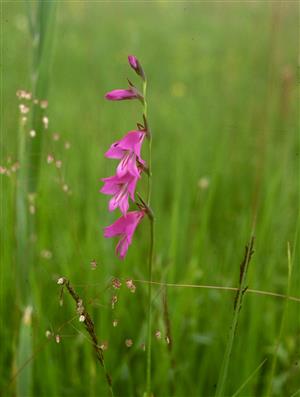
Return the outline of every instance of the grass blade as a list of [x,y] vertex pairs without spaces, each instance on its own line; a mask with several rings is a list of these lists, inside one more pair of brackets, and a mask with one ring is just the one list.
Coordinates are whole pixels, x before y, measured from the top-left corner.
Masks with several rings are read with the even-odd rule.
[[246,285],[247,273],[249,265],[253,252],[254,241],[254,237],[252,236],[248,245],[246,246],[245,255],[240,267],[240,284],[235,299],[234,308],[234,312],[232,322],[228,336],[227,344],[220,373],[215,396],[218,397],[223,397],[225,394],[225,387],[229,366],[233,345],[238,323],[239,315],[243,299],[244,294],[246,290]]
[[237,397],[239,394],[243,389],[251,380],[256,374],[265,363],[266,363],[267,359],[264,359],[259,365],[249,376],[238,389],[232,396],[233,397]]

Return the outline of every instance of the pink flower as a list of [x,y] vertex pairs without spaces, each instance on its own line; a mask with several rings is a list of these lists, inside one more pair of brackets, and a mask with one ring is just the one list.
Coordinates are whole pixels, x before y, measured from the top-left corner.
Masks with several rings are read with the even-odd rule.
[[138,60],[135,56],[131,55],[128,56],[128,61],[130,65],[135,71],[135,72],[145,80],[145,75],[143,70]]
[[121,160],[117,168],[117,175],[122,176],[128,173],[137,177],[141,175],[137,165],[137,160],[143,165],[145,164],[140,155],[142,145],[145,135],[145,131],[130,131],[120,140],[112,144],[109,150],[105,153],[105,157],[115,159],[121,159]]
[[135,70],[137,70],[139,64],[138,60],[135,56],[131,55],[129,55],[128,58],[129,63],[131,67]]
[[129,87],[129,89],[119,89],[113,90],[107,93],[106,92],[105,98],[109,100],[115,101],[131,99],[140,99],[141,97],[137,90],[132,87]]
[[114,211],[118,206],[125,217],[129,208],[129,195],[133,202],[134,200],[134,195],[138,177],[128,173],[120,177],[117,175],[102,179],[105,185],[101,188],[100,192],[104,194],[113,195],[109,202],[109,211]]
[[136,228],[146,213],[143,211],[134,211],[132,212],[128,212],[126,216],[123,216],[111,225],[105,228],[104,232],[104,236],[107,238],[118,236],[121,237],[116,247],[116,253],[122,261],[123,260],[127,252],[129,246],[132,242],[132,238]]

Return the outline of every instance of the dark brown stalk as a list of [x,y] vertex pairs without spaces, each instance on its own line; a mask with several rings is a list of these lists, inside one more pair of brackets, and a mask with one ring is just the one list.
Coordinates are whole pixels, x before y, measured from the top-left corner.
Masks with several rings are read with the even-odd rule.
[[91,317],[83,305],[83,301],[74,289],[69,280],[65,278],[58,279],[58,284],[59,284],[66,288],[69,293],[75,302],[76,306],[77,313],[83,318],[83,322],[87,331],[90,336],[93,343],[94,350],[97,358],[104,370],[105,375],[112,397],[113,395],[112,384],[112,380],[106,369],[102,348],[99,345],[95,330],[95,326],[93,321]]

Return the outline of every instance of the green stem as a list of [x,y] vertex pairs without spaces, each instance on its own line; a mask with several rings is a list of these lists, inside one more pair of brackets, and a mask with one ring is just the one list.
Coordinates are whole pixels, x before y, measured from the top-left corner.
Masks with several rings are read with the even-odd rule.
[[225,393],[225,389],[229,366],[234,340],[236,333],[239,317],[241,307],[245,291],[246,291],[246,285],[247,273],[249,265],[253,251],[254,237],[251,237],[250,241],[246,249],[245,256],[240,269],[240,283],[235,300],[234,311],[233,317],[230,329],[228,336],[226,348],[221,368],[216,391],[215,397],[224,397]]
[[[152,334],[152,310],[151,306],[152,302],[152,270],[154,250],[154,218],[151,212],[151,216],[149,216],[150,226],[150,242],[148,264],[148,280],[150,281],[148,285],[148,310],[147,339],[147,355],[146,378],[146,396],[149,397],[151,396],[151,356]],[[150,209],[151,199],[152,177],[152,135],[147,127],[147,134],[149,142],[148,149],[148,167],[149,171],[148,175],[147,198],[147,205]],[[146,98],[147,82],[145,77],[143,84],[143,102],[144,106],[143,113],[144,117],[148,125],[147,116],[147,103]]]
[[[273,383],[274,376],[277,363],[278,351],[284,329],[287,310],[288,310],[288,299],[286,299],[284,304],[282,316],[279,331],[277,342],[275,346],[275,351],[274,351],[272,360],[271,369],[269,377],[269,380],[266,393],[266,397],[268,397],[272,395]],[[292,266],[293,264],[291,254],[289,241],[287,247],[288,267],[288,271],[287,290],[286,295],[289,296],[290,292],[291,282],[292,270]]]
[[154,219],[149,217],[150,221],[150,247],[149,251],[148,274],[148,280],[150,281],[148,285],[148,318],[147,341],[147,386],[146,390],[147,392],[147,397],[151,397],[151,356],[152,334],[152,326],[151,328],[152,320],[152,307],[151,309],[152,301],[152,270],[154,247]]

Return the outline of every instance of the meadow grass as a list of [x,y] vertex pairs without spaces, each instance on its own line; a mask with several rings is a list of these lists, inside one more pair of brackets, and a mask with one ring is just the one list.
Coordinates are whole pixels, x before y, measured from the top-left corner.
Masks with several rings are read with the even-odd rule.
[[[298,175],[299,155],[297,89],[297,42],[298,10],[296,2],[163,3],[99,3],[61,2],[57,11],[55,47],[48,107],[49,127],[44,136],[38,188],[36,262],[28,271],[33,299],[33,354],[27,359],[33,366],[33,396],[109,396],[103,372],[93,353],[92,345],[74,310],[74,303],[65,294],[60,307],[60,288],[56,283],[58,277],[66,276],[87,305],[101,343],[108,341],[108,348],[104,353],[107,370],[111,374],[115,396],[140,396],[145,391],[146,353],[141,347],[147,336],[147,284],[136,281],[136,293],[131,293],[124,284],[125,279],[147,280],[148,226],[142,222],[123,264],[114,255],[115,242],[103,239],[102,229],[116,218],[107,211],[107,199],[98,193],[101,178],[112,174],[115,164],[104,159],[103,154],[112,142],[134,127],[140,108],[138,103],[106,103],[102,97],[108,90],[125,86],[127,77],[135,79],[126,62],[127,54],[138,55],[147,73],[149,117],[153,135],[152,158],[153,177],[152,200],[156,221],[156,237],[152,280],[172,283],[238,286],[240,266],[255,218],[255,251],[248,271],[247,284],[249,288],[284,293],[299,297],[299,194]],[[210,289],[152,286],[152,328],[161,332],[162,338],[152,340],[152,390],[156,396],[211,396],[215,394],[232,317],[235,292]],[[290,396],[300,389],[299,357],[300,327],[298,302],[246,292],[243,300],[224,387],[224,396]],[[26,26],[26,9],[19,3],[2,3],[2,113],[1,165],[9,167],[16,159],[19,143],[17,89],[30,89],[31,38]],[[19,172],[1,176],[1,322],[0,389],[6,395],[14,395],[18,371],[14,360],[21,306],[15,299],[17,278],[15,194]],[[123,281],[115,308],[110,308],[113,291],[110,287],[112,276]],[[286,246],[289,241],[291,248],[292,278],[288,273]],[[48,153],[63,162],[60,169],[46,162]],[[46,329],[61,337],[60,343],[45,337]],[[132,348],[125,347],[125,339],[133,339]],[[98,265],[94,271],[89,264],[94,258]],[[171,335],[171,346],[164,339]],[[59,132],[59,140],[52,139]],[[146,192],[146,184],[139,189]]]

